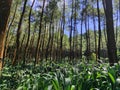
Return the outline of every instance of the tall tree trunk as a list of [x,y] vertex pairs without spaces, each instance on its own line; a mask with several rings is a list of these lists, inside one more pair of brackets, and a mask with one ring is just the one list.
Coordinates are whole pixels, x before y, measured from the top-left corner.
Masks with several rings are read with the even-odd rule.
[[8,17],[9,19],[10,10],[12,2],[12,0],[0,0],[0,70],[2,70],[3,64],[3,59],[4,45],[5,39],[7,27]]
[[72,3],[74,3],[74,21],[73,34],[73,61],[75,59],[77,55],[76,56],[76,52],[77,44],[76,46],[77,40],[76,41],[77,37],[77,30],[76,25],[77,27],[76,23],[77,25],[77,1],[76,0]]
[[[82,44],[83,35],[82,37],[83,29],[83,21],[84,13],[81,13],[81,24],[80,22],[81,26],[80,24],[81,28],[81,31],[80,29],[81,34],[80,39],[80,59],[82,59],[82,51],[83,47],[82,49],[83,42]],[[82,8],[83,10],[83,5],[81,6]]]
[[117,59],[117,54],[116,45],[114,31],[113,17],[113,11],[112,4],[112,0],[103,0],[103,1],[105,5],[104,7],[106,8],[104,8],[106,19],[106,23],[107,31],[107,35],[108,43],[107,41],[108,55],[110,65],[114,65],[114,63],[118,62]]
[[98,44],[98,59],[100,59],[100,55],[101,43],[101,24],[100,15],[99,4],[99,0],[97,0],[97,6],[98,18],[98,29],[99,33]]
[[53,21],[51,33],[52,37],[51,37],[50,50],[50,61],[52,61],[52,55],[53,49],[53,45],[54,33],[54,19]]
[[32,56],[36,56],[32,53],[34,53],[34,51],[30,49],[33,48],[34,48],[35,35],[35,34],[37,26],[37,23],[36,25],[37,22],[34,24],[34,30],[31,36],[30,42],[29,46],[32,48],[29,48],[30,58],[29,56],[30,59],[34,57]]
[[82,39],[83,35],[82,37],[83,24],[83,16],[82,14],[81,26],[81,29],[80,33],[81,31],[80,42],[80,59],[82,59],[82,48],[83,42],[82,44]]
[[46,41],[45,43],[47,32],[47,22],[45,20],[44,30],[45,28],[44,34],[42,36],[43,40],[42,38],[42,46],[41,44],[42,50],[40,51],[42,51],[41,55],[42,53],[41,57],[42,55],[41,60],[43,60],[45,56],[45,45]]
[[[97,50],[97,40],[96,35],[97,37],[96,32],[96,28],[95,21],[95,17],[94,13],[95,15],[94,8],[93,10],[93,21],[94,31],[94,35],[95,43],[94,41],[95,48],[96,60],[97,62],[97,53],[98,55]],[[93,6],[91,7],[93,8]]]
[[47,44],[45,58],[46,56],[46,60],[47,60],[49,53],[49,48],[52,36],[51,30],[52,30],[53,18],[54,11],[53,9],[50,21],[49,34],[49,38]]
[[105,20],[104,23],[104,31],[103,29],[105,41],[105,42],[107,46],[107,38],[106,29]]
[[39,31],[38,35],[37,44],[35,55],[35,59],[34,66],[37,62],[39,49],[40,47],[39,48],[40,44],[40,39],[42,26],[43,15],[44,11],[45,3],[46,0],[44,0],[43,3],[42,10],[41,14],[40,19]]
[[119,13],[120,12],[116,11],[117,15],[116,20],[116,32],[115,30],[116,35],[115,40],[116,40],[116,44],[117,46],[118,36],[118,30],[119,22],[118,24],[119,18]]
[[71,17],[71,28],[69,38],[70,50],[70,55],[69,56],[71,62],[72,56],[72,36],[73,24],[73,0],[72,0],[72,4]]
[[64,34],[65,22],[65,0],[64,0],[63,9],[62,22],[61,20],[62,24],[61,27],[62,25],[61,29],[61,33],[60,44],[60,58],[62,59],[63,46],[63,40]]
[[4,48],[3,60],[3,62],[6,55],[8,46],[8,43],[10,39],[8,39],[10,31],[10,29],[14,21],[17,9],[18,3],[17,3],[15,7],[15,9],[12,20],[11,20],[10,24],[6,33],[5,45]]
[[84,23],[85,29],[86,35],[85,33],[86,37],[86,50],[84,54],[86,57],[86,58],[88,61],[89,63],[89,52],[90,54],[89,49],[89,36],[88,35],[90,34],[88,34],[87,21],[87,16],[85,14],[85,22]]
[[31,27],[31,20],[30,22],[31,18],[31,15],[33,6],[35,2],[35,0],[33,0],[32,4],[30,8],[29,16],[28,20],[29,22],[28,23],[29,27],[28,25],[28,31],[27,42],[25,48],[24,57],[23,64],[25,64],[25,60],[26,62],[25,58],[26,60],[26,54],[27,52],[30,39],[30,35]]
[[56,59],[57,61],[59,57],[60,60],[59,51],[59,43],[60,31],[60,23],[59,21],[57,25],[56,23],[57,29],[56,29],[58,32],[58,37],[56,34],[55,37],[57,41],[57,45],[56,48],[57,46],[56,51]]
[[23,10],[18,24],[17,34],[16,37],[17,35],[16,43],[16,47],[14,55],[15,55],[13,60],[12,65],[15,65],[19,55],[18,56],[20,47],[20,43],[21,29],[22,22],[24,15],[25,11],[27,2],[27,0],[25,0],[24,3]]
[[87,31],[88,39],[88,45],[89,57],[91,53],[90,42],[90,34],[89,21],[89,14],[88,16],[88,33]]

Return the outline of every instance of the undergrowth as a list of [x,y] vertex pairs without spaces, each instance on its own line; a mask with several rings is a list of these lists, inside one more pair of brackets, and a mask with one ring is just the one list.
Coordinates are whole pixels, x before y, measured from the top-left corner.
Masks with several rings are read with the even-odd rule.
[[32,63],[28,64],[23,67],[23,66],[18,65],[14,67],[6,65],[3,69],[2,72],[2,76],[0,82],[0,89],[3,90],[120,90],[120,65],[117,64],[111,67],[106,63],[100,63],[102,64],[96,63],[92,63],[88,64],[84,62],[85,63],[77,62],[73,64],[66,62],[49,62],[51,61],[45,62],[44,61],[34,67],[34,66]]

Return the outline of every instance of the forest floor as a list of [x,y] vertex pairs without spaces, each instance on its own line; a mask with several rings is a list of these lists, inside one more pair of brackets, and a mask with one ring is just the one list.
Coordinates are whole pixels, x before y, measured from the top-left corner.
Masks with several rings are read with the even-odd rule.
[[0,89],[3,90],[120,90],[120,65],[118,64],[115,65],[111,67],[108,63],[97,63],[90,62],[90,64],[84,63],[79,61],[73,64],[74,63],[62,62],[49,62],[51,61],[44,62],[44,61],[39,64],[35,66],[31,63],[28,64],[24,66],[18,65],[14,67],[7,64],[5,66],[2,71],[2,75],[0,79]]

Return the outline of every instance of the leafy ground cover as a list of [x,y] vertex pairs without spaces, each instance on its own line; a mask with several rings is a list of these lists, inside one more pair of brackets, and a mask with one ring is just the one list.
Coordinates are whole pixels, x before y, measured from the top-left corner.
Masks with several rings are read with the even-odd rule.
[[66,62],[52,62],[48,61],[50,62],[43,62],[40,64],[34,67],[34,65],[30,64],[29,64],[25,66],[24,67],[19,65],[14,67],[10,66],[7,66],[7,65],[3,68],[2,75],[0,82],[0,89],[3,90],[120,90],[120,66],[119,64],[115,64],[117,65],[111,67],[107,64],[106,63],[102,64],[90,63],[91,64],[76,62],[78,63],[73,64]]

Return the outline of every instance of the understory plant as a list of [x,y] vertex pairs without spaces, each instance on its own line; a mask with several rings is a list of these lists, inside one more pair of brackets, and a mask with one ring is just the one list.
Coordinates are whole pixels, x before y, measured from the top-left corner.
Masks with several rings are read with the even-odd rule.
[[66,62],[53,62],[47,61],[49,62],[41,62],[43,63],[36,65],[34,68],[34,65],[30,63],[25,66],[24,67],[19,65],[14,67],[10,66],[8,67],[7,65],[3,68],[2,75],[0,82],[0,89],[5,90],[120,90],[120,65],[118,64],[115,65],[111,67],[106,63],[100,63],[102,64],[96,63],[88,63],[90,64],[84,63],[79,61],[73,64]]

